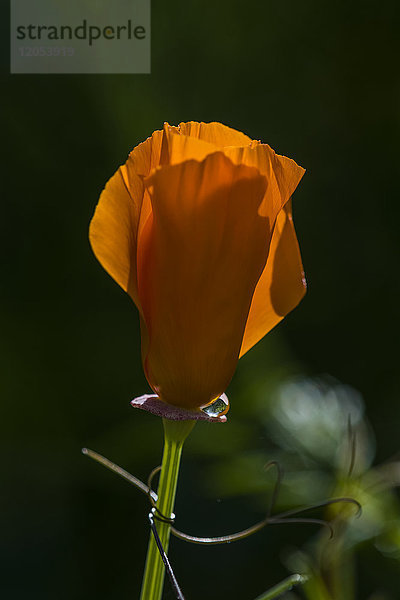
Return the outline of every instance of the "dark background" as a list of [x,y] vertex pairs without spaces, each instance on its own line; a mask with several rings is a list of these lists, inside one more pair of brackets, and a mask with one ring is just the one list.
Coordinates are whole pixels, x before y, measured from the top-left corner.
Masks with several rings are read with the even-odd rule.
[[[228,466],[232,459],[263,447],[268,460],[268,440],[259,420],[259,396],[287,375],[328,373],[361,391],[377,438],[378,460],[384,460],[399,450],[399,247],[398,142],[399,138],[398,3],[384,0],[323,3],[316,0],[269,2],[164,2],[152,0],[152,75],[8,75],[7,12],[3,11],[2,143],[4,172],[2,177],[1,376],[2,403],[1,434],[1,584],[5,600],[138,598],[148,536],[146,497],[79,453],[83,445],[99,451],[144,479],[161,458],[162,424],[156,417],[131,410],[128,400],[149,390],[141,369],[138,318],[132,302],[104,272],[90,251],[86,230],[104,184],[134,146],[168,121],[173,125],[186,120],[221,121],[267,143],[308,169],[294,197],[295,220],[309,286],[308,294],[298,308],[241,361],[229,390],[231,409],[227,426],[198,424],[185,448],[176,510],[181,528],[199,535],[227,533],[249,525],[264,513],[250,495],[216,494],[208,476],[216,460]],[[311,533],[303,528],[265,530],[250,540],[224,547],[203,548],[172,541],[171,558],[188,600],[228,597],[250,600],[288,574],[280,558],[284,547],[302,543]],[[363,556],[364,590],[360,597],[367,597],[379,580],[372,549]],[[386,578],[393,580],[394,564],[381,566]],[[262,506],[265,490],[258,491]]]

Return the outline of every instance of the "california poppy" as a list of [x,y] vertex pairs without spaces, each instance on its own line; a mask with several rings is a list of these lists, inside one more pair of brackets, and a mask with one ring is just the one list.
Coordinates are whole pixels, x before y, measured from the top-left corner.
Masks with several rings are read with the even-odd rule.
[[138,308],[141,326],[142,358],[146,378],[157,396],[166,403],[187,409],[197,409],[211,402],[224,392],[235,370],[239,358],[255,344],[298,304],[307,289],[292,218],[291,197],[305,171],[292,160],[278,155],[267,145],[252,140],[244,134],[218,123],[188,122],[173,128],[167,124],[131,152],[127,161],[108,182],[102,193],[90,226],[90,240],[94,253],[104,268],[131,297]]

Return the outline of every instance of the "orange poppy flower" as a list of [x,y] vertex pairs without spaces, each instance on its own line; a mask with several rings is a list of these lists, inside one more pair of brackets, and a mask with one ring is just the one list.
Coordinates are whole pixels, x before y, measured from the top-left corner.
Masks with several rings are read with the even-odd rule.
[[218,123],[188,122],[173,128],[167,124],[131,152],[127,161],[108,182],[101,196],[90,226],[90,240],[94,253],[104,268],[131,297],[138,308],[141,326],[142,358],[145,375],[154,392],[164,403],[185,409],[197,409],[212,402],[223,393],[232,377],[239,358],[276,325],[303,297],[306,287],[302,265],[292,218],[291,197],[305,171],[292,160],[278,155],[267,145],[252,140],[244,134]]

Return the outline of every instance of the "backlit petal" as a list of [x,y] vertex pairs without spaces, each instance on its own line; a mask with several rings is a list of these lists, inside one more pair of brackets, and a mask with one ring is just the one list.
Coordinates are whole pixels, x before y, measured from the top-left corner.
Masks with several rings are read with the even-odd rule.
[[[305,170],[290,159],[276,154],[269,145],[254,141],[243,147],[233,146],[226,146],[221,149],[235,164],[242,164],[255,167],[267,178],[268,184],[262,207],[260,208],[261,214],[268,217],[273,224],[278,213],[294,192]],[[205,140],[206,134],[209,130],[206,125],[210,125],[210,132],[214,131],[214,124],[223,129],[219,137],[228,140],[234,139],[238,142],[240,138],[225,132],[226,129],[236,134],[245,135],[218,124],[191,123],[187,124],[183,123],[178,128],[165,125],[163,143],[165,159],[163,164],[176,164],[185,160],[194,159],[201,161],[209,154],[214,153],[218,145]],[[190,134],[203,132],[203,137],[189,137]]]
[[179,132],[178,128],[164,124],[161,165],[172,165],[177,164],[186,160],[196,160],[201,161],[205,159],[207,155],[215,152],[219,149],[217,145],[197,137],[190,137]]
[[261,339],[299,303],[306,291],[306,283],[298,244],[292,217],[291,201],[289,201],[278,215],[272,238],[269,256],[262,275],[258,283],[253,297],[240,353],[241,357],[245,353]]
[[139,294],[148,333],[148,343],[143,353],[143,362],[146,375],[155,392],[166,402],[184,407],[193,408],[210,402],[225,390],[235,370],[253,292],[264,267],[268,253],[267,241],[270,235],[271,223],[259,214],[259,207],[265,192],[266,180],[256,169],[242,165],[235,165],[220,152],[208,156],[201,162],[191,160],[157,170],[146,182],[149,187],[153,211],[144,228],[138,251],[138,276]]
[[142,208],[143,199],[146,192],[144,187],[143,180],[159,163],[162,137],[162,131],[155,131],[153,135],[134,149],[131,153],[125,165],[121,166],[107,184],[101,195],[94,215],[90,225],[89,236],[92,248],[97,258],[104,268],[123,289],[129,293],[140,310],[137,292],[136,253],[139,220]]
[[205,123],[201,122],[201,123],[191,121],[186,123],[180,123],[178,127],[179,132],[184,135],[200,139],[213,144],[220,148],[224,148],[226,146],[245,146],[251,143],[251,139],[243,133],[217,122]]
[[256,167],[261,173],[266,176],[268,183],[267,189],[261,209],[261,213],[269,218],[273,223],[284,205],[292,195],[295,190],[305,171],[302,167],[298,166],[294,161],[283,156],[278,155],[266,144],[262,144],[258,142],[253,142],[251,146],[241,148],[233,147],[224,148],[224,153],[236,164],[243,164]]

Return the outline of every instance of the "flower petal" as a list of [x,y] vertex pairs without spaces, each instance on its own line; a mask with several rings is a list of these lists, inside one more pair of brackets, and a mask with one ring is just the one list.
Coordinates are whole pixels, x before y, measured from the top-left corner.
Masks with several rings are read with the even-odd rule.
[[251,146],[240,148],[234,147],[224,148],[224,153],[236,164],[244,164],[258,168],[261,174],[265,175],[268,181],[268,185],[261,210],[261,214],[268,216],[273,223],[277,215],[292,195],[305,172],[303,168],[297,165],[294,161],[283,156],[277,155],[270,146],[257,142],[253,142]]
[[195,138],[197,138],[215,145],[219,148],[223,148],[226,146],[246,146],[250,144],[252,140],[248,136],[243,133],[217,122],[206,123],[202,122],[200,123],[192,121],[185,123],[180,123],[178,127],[179,132],[184,135]]
[[[256,167],[262,175],[266,176],[268,184],[262,207],[260,209],[261,213],[269,218],[273,224],[277,215],[292,195],[304,174],[305,170],[290,159],[276,154],[270,146],[254,141],[249,145],[240,147],[234,146],[227,146],[221,149],[224,153],[233,163]],[[208,155],[216,151],[217,147],[214,143],[208,142],[201,138],[191,137],[182,133],[184,129],[181,124],[179,129],[165,124],[163,141],[164,155],[163,164],[177,164],[186,160],[195,159],[201,161]],[[193,125],[210,125],[194,123]],[[202,129],[198,127],[195,131]]]
[[256,169],[242,165],[234,165],[221,151],[210,155],[202,162],[192,160],[157,170],[146,182],[149,187],[153,211],[146,224],[138,251],[138,277],[139,295],[147,328],[148,342],[142,353],[144,368],[148,381],[158,396],[168,403],[188,408],[200,407],[218,397],[226,388],[235,370],[252,296],[267,259],[271,225],[267,219],[259,214],[259,207],[265,192],[266,180]]
[[134,149],[131,153],[125,165],[121,166],[107,184],[101,195],[90,225],[89,236],[93,251],[97,258],[104,268],[123,289],[129,293],[140,310],[137,292],[136,259],[136,252],[139,220],[145,191],[143,180],[159,163],[162,138],[162,131],[155,131],[153,135]]
[[196,160],[201,161],[205,159],[207,155],[218,151],[218,146],[212,143],[203,140],[199,138],[181,134],[177,127],[172,127],[165,123],[161,157],[161,165],[170,165],[177,164],[186,160]]
[[240,355],[244,354],[261,339],[299,303],[306,291],[306,283],[298,244],[292,217],[291,201],[289,201],[279,213],[274,230],[267,262],[256,288],[252,301],[241,348]]

